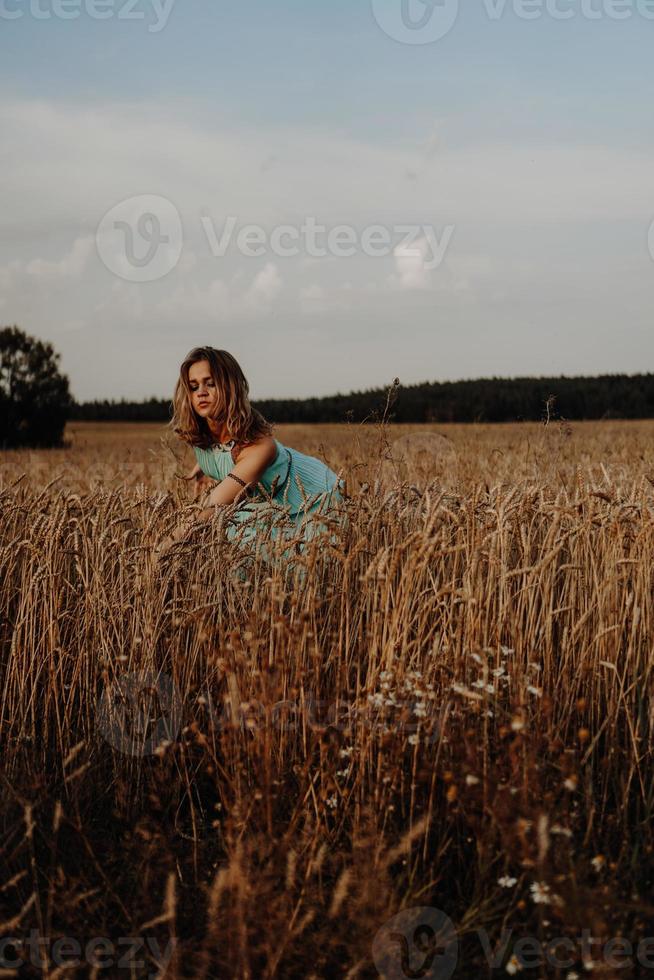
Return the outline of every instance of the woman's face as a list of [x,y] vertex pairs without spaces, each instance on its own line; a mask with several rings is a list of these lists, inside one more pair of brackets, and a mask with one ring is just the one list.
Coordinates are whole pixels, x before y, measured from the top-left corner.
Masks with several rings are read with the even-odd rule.
[[214,416],[218,405],[218,395],[217,388],[211,374],[210,366],[208,360],[202,360],[191,365],[188,372],[188,379],[193,410],[200,416],[205,418]]

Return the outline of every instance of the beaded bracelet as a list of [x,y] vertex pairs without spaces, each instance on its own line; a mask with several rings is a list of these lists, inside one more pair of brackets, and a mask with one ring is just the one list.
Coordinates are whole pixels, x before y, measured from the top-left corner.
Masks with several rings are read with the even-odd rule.
[[247,486],[246,482],[245,482],[237,476],[233,474],[231,472],[226,475],[230,477],[238,483],[243,487],[246,488]]

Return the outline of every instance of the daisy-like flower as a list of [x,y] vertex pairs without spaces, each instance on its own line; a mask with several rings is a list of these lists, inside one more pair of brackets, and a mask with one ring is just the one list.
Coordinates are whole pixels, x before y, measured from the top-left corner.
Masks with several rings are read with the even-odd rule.
[[472,682],[472,686],[476,688],[484,690],[488,693],[492,694],[495,693],[495,687],[491,684],[487,684],[482,680],[479,680]]
[[508,974],[513,975],[522,970],[523,966],[517,957],[513,954],[507,963],[505,969]]
[[416,734],[411,734],[408,739],[408,743],[413,746],[418,745],[420,740],[418,735]]
[[507,876],[503,876],[498,879],[498,884],[503,888],[513,888],[517,883],[517,879],[513,877]]
[[530,886],[532,901],[536,904],[551,904],[550,887],[545,883],[533,882]]

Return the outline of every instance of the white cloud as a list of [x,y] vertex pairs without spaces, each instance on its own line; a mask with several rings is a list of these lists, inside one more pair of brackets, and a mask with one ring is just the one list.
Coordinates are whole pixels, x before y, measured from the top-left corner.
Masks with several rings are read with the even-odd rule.
[[172,318],[217,320],[266,315],[274,308],[274,301],[283,289],[283,281],[274,263],[268,263],[254,277],[249,286],[242,288],[243,274],[238,274],[229,282],[217,277],[205,285],[195,282],[180,282],[158,302],[156,310],[159,315],[168,319]]
[[[139,194],[165,195],[198,225],[199,209],[206,209],[217,222],[226,214],[236,214],[241,222],[267,225],[312,216],[325,223],[376,221],[441,220],[515,223],[623,219],[654,209],[650,183],[651,159],[649,151],[605,145],[534,142],[487,142],[455,147],[442,145],[439,128],[422,153],[394,144],[371,143],[333,131],[287,127],[219,130],[175,115],[175,106],[140,105],[84,107],[25,100],[0,106],[0,125],[4,135],[3,179],[7,202],[2,218],[19,233],[57,224],[86,224],[91,233],[106,210],[122,199]],[[48,145],[48,179],[44,181],[41,146]],[[263,170],[260,163],[273,155],[276,165]],[[402,179],[407,169],[418,172],[410,183]],[[183,153],[170,153],[170,147],[183,147]]]
[[[3,139],[3,240],[0,244],[0,301],[3,319],[60,343],[77,395],[137,392],[143,380],[137,364],[111,361],[117,330],[141,344],[155,373],[179,339],[218,326],[225,342],[274,314],[282,339],[299,338],[296,356],[310,360],[315,377],[285,366],[282,343],[255,350],[264,382],[270,371],[280,384],[339,389],[346,375],[362,385],[398,374],[397,357],[416,359],[414,373],[424,377],[446,370],[462,376],[488,367],[500,346],[487,338],[501,335],[507,374],[521,358],[521,369],[593,354],[596,362],[614,363],[616,353],[638,364],[647,354],[654,274],[645,239],[654,210],[648,149],[521,140],[451,145],[442,122],[419,149],[390,138],[386,144],[316,127],[218,126],[176,104],[99,105],[90,109],[61,103],[5,100],[0,110]],[[230,247],[223,258],[212,255],[199,218],[209,213],[219,232],[229,214],[239,225],[259,224],[269,233],[279,224],[298,226],[309,216],[328,229],[345,222],[360,232],[370,224],[456,227],[442,263],[430,272],[418,258],[402,249],[384,256],[277,257],[270,249],[257,261]],[[181,211],[185,243],[179,265],[160,281],[142,284],[116,280],[100,261],[92,245],[99,220],[117,202],[142,194],[164,195]],[[326,315],[324,324],[311,324],[326,341],[324,362],[301,344],[308,315]],[[629,310],[629,341],[615,341],[615,324]],[[365,369],[353,364],[358,343],[368,351]],[[565,347],[550,342],[554,326],[565,340]],[[405,344],[405,332],[418,342]]]
[[431,280],[430,272],[425,268],[425,263],[429,249],[427,240],[424,236],[409,245],[399,245],[393,250],[396,264],[397,276],[391,276],[391,283],[397,282],[400,289],[424,289],[429,288]]
[[0,287],[6,290],[26,279],[32,280],[33,285],[57,283],[61,280],[76,280],[80,278],[85,270],[89,257],[92,253],[94,242],[92,236],[83,236],[75,239],[69,251],[57,260],[46,260],[38,257],[27,262],[15,259],[0,267]]
[[260,299],[264,305],[271,303],[281,291],[283,283],[275,264],[270,261],[257,275],[252,284],[250,291],[246,295],[246,299],[252,301],[256,305]]
[[49,261],[41,259],[34,259],[26,264],[25,270],[28,275],[47,281],[55,281],[61,278],[69,278],[76,279],[80,277],[86,267],[88,259],[93,250],[94,240],[92,236],[85,236],[75,239],[70,252],[57,261]]

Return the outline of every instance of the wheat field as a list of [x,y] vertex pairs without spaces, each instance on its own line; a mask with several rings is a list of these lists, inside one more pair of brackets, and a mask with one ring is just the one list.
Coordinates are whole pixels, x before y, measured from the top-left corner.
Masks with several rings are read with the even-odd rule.
[[[161,425],[71,423],[65,449],[1,453],[0,712],[2,790],[0,888],[2,976],[215,978],[458,976],[639,976],[654,966],[652,868],[654,790],[653,599],[654,511],[654,422],[417,426],[372,425],[278,426],[279,441],[324,459],[346,477],[349,494],[324,535],[313,540],[291,566],[274,550],[270,561],[224,537],[229,507],[156,566],[151,547],[196,506],[182,477],[195,460]],[[527,964],[515,945],[525,936],[541,945],[568,939],[568,959]],[[440,915],[453,925],[442,954],[443,929],[430,930],[442,946],[424,944],[425,930]],[[42,938],[38,963],[27,937]],[[498,954],[493,969],[482,939]],[[621,938],[632,953],[614,954]]]

